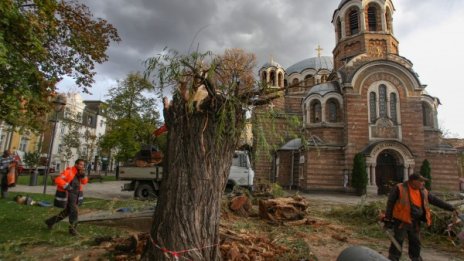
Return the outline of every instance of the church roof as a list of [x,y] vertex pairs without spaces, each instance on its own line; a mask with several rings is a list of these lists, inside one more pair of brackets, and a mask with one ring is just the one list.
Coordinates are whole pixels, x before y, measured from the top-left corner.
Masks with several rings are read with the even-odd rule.
[[319,94],[322,96],[323,96],[328,93],[332,92],[336,92],[339,93],[339,91],[338,82],[334,81],[330,82],[327,82],[313,86],[309,91],[307,94],[307,96],[311,95],[312,94]]
[[272,67],[279,68],[283,68],[283,66],[282,66],[278,63],[272,60],[273,61],[267,62],[260,68],[262,69],[266,69]]
[[329,56],[322,56],[318,57],[314,57],[303,60],[289,67],[286,71],[287,75],[289,75],[293,73],[300,73],[305,70],[308,69],[320,70],[321,69],[333,70],[333,58]]
[[280,148],[278,149],[281,150],[295,150],[299,149],[302,145],[302,143],[300,138],[296,138],[294,139],[293,139],[288,142]]

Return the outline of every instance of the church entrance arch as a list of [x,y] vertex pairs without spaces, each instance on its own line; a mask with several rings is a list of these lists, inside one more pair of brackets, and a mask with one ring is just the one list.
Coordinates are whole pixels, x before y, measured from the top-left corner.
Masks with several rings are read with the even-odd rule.
[[388,194],[393,185],[403,181],[403,160],[401,156],[396,151],[392,150],[384,150],[377,156],[375,169],[376,177],[375,183],[378,189],[377,191],[379,195]]
[[393,184],[407,180],[408,180],[409,175],[413,173],[415,163],[413,155],[410,149],[404,144],[398,141],[380,141],[369,145],[363,151],[366,158],[366,168],[368,175],[368,186],[377,188],[377,194],[387,194]]

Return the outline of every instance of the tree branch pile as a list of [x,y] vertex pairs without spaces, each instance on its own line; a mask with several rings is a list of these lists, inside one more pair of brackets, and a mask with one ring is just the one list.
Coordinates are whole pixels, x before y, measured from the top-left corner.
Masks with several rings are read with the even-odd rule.
[[220,248],[222,257],[225,260],[233,261],[252,260],[258,261],[265,260],[277,260],[279,256],[289,251],[287,247],[275,244],[266,237],[253,235],[244,231],[237,233],[231,230],[221,227],[220,228],[220,236],[222,240]]
[[289,221],[294,221],[301,220],[305,219],[306,214],[306,210],[308,207],[308,201],[304,198],[300,196],[292,196],[294,197],[281,198],[262,200],[259,201],[259,214],[261,218],[269,220],[276,223],[281,223]]

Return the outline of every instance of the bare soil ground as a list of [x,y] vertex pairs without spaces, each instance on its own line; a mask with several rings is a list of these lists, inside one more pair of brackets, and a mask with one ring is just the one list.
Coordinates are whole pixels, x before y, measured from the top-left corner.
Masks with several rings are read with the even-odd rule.
[[[307,195],[310,203],[308,210],[307,223],[297,227],[272,224],[256,216],[250,217],[240,217],[228,211],[223,211],[221,226],[222,239],[232,238],[232,240],[224,241],[221,248],[225,260],[336,260],[338,255],[349,246],[358,245],[366,246],[386,256],[388,250],[389,242],[386,236],[382,239],[371,238],[368,234],[364,234],[362,228],[343,224],[333,219],[323,217],[324,211],[335,206],[355,205],[361,199],[349,196],[344,198],[322,195]],[[99,222],[97,224],[119,227],[128,233],[126,238],[100,239],[87,248],[75,247],[52,249],[48,247],[39,246],[29,249],[22,258],[40,260],[45,257],[49,260],[136,260],[140,258],[141,249],[146,242],[147,235],[141,232],[148,232],[151,225],[151,219],[146,217],[138,219],[118,220]],[[430,261],[463,260],[464,252],[450,246],[446,251],[435,248],[435,245],[425,243],[423,250],[423,258]],[[250,259],[241,259],[239,255],[250,250],[250,256],[254,251],[266,253]],[[407,260],[407,251],[405,251],[403,260]],[[235,247],[238,251],[230,251]],[[139,239],[145,236],[145,241]],[[89,239],[92,243],[96,239]]]

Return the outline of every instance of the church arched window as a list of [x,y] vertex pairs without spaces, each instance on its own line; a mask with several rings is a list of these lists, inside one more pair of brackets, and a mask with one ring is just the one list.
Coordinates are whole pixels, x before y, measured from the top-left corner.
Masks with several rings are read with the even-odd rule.
[[328,122],[338,122],[339,120],[339,108],[337,100],[331,99],[326,103],[326,110],[328,115],[326,115],[328,120]]
[[262,73],[262,82],[266,83],[267,81],[267,73],[268,72],[264,71]]
[[377,31],[377,9],[376,7],[371,5],[371,6],[368,7],[368,30],[371,31]]
[[271,86],[275,86],[276,84],[276,76],[275,71],[271,71],[270,74],[270,84]]
[[433,127],[433,112],[431,107],[428,103],[424,102],[422,102],[423,121],[423,124],[424,126]]
[[396,109],[397,101],[396,94],[394,93],[390,93],[390,117],[392,121],[393,121],[396,125],[398,117],[397,116],[397,107]]
[[328,75],[326,74],[322,74],[321,77],[321,83],[323,83],[327,81],[328,77]]
[[379,87],[379,117],[387,117],[387,103],[386,86],[382,84]]
[[278,74],[278,86],[282,88],[283,86],[283,75],[280,71]]
[[349,23],[350,35],[354,35],[358,33],[359,31],[359,14],[357,9],[352,9],[349,13],[348,17],[349,19]]
[[300,81],[296,78],[292,80],[292,84],[293,86],[297,86],[299,82]]
[[307,110],[307,105],[308,104],[304,103],[303,114],[303,122],[306,123],[308,122],[307,113],[308,113]]
[[397,93],[394,87],[388,86],[388,87],[384,84],[379,84],[379,85],[369,90],[368,102],[369,104],[369,122],[374,125],[378,118],[390,119],[393,124],[399,124],[400,120],[400,114],[399,116],[400,107],[399,98]]
[[321,122],[322,119],[321,118],[322,115],[321,104],[319,100],[316,100],[311,103],[311,108],[310,112],[311,116],[311,123],[317,123]]
[[342,37],[342,30],[340,18],[339,16],[337,19],[337,28],[336,26],[338,40],[340,40]]
[[374,123],[377,117],[376,106],[376,93],[374,92],[370,92],[369,102],[370,110],[370,122],[373,123]]
[[308,86],[313,86],[315,82],[314,79],[313,75],[309,75],[305,76],[305,85]]

